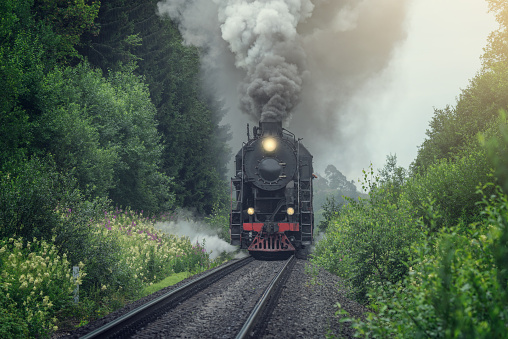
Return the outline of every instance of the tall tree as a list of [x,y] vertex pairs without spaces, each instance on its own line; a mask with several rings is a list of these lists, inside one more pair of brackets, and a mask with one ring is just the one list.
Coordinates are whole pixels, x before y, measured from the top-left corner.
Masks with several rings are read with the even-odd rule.
[[341,191],[343,195],[348,195],[356,192],[356,187],[353,181],[348,181],[345,175],[340,172],[335,166],[330,164],[326,167],[325,172],[326,177],[328,181],[328,186],[332,189]]
[[488,45],[486,49],[483,58],[485,68],[489,68],[498,63],[508,63],[508,5],[506,1],[502,0],[487,0],[491,12],[495,13],[497,22],[499,23],[499,29],[491,33],[488,39]]
[[169,179],[160,172],[161,154],[162,149],[155,121],[155,108],[150,100],[146,85],[136,76],[129,72],[112,72],[106,80],[99,69],[92,69],[86,62],[74,67],[57,68],[46,76],[41,94],[44,104],[35,137],[37,146],[43,151],[52,152],[59,168],[67,172],[73,172],[83,190],[89,191],[93,196],[108,196],[118,205],[129,206],[135,209],[155,211],[170,207],[171,197],[168,191]]
[[202,95],[200,77],[199,51],[195,48],[184,46],[180,34],[174,24],[156,14],[156,0],[135,1],[130,0],[103,1],[99,14],[98,20],[101,30],[97,37],[89,35],[84,39],[87,45],[80,50],[91,63],[104,69],[120,69],[126,64],[134,62],[138,65],[136,72],[145,78],[150,90],[150,96],[157,110],[158,129],[161,135],[164,148],[162,157],[164,173],[174,179],[172,186],[176,194],[177,203],[181,206],[195,208],[198,212],[210,213],[216,200],[224,196],[223,183],[228,155],[226,144],[227,133],[219,126],[220,111]]
[[83,32],[94,32],[94,22],[98,9],[98,3],[84,0],[72,1],[27,0],[23,1],[3,0],[0,4],[0,89],[1,94],[0,99],[0,170],[10,171],[15,169],[25,157],[33,152],[33,133],[32,128],[40,115],[40,101],[39,94],[41,83],[45,73],[54,68],[57,64],[66,62],[77,55],[75,45]]

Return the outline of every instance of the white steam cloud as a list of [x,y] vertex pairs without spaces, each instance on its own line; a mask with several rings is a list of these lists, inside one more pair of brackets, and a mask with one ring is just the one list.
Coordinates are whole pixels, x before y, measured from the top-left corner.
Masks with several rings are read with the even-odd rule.
[[191,213],[181,210],[174,214],[174,219],[167,222],[157,222],[155,225],[156,228],[166,233],[181,236],[188,237],[193,244],[199,243],[200,244],[204,244],[205,251],[210,254],[210,259],[216,259],[222,252],[231,253],[236,251],[237,247],[231,245],[222,239],[205,223],[194,217]]

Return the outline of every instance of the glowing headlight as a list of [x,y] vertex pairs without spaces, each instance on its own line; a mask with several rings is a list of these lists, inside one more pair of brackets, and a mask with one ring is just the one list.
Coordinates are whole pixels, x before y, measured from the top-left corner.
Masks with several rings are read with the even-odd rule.
[[251,207],[247,209],[247,213],[250,215],[253,215],[255,211],[254,212],[254,208]]
[[287,210],[287,214],[291,216],[292,215],[294,214],[294,208],[290,207],[288,207]]
[[275,139],[270,137],[266,137],[262,142],[263,147],[266,152],[273,152],[276,148],[277,147],[277,143]]

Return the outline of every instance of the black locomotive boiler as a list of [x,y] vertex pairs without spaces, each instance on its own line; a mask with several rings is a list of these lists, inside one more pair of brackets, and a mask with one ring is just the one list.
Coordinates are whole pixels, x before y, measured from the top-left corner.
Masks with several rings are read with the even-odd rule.
[[312,156],[295,135],[283,128],[281,122],[260,122],[259,127],[254,126],[252,139],[247,128],[248,140],[237,154],[235,160],[236,175],[231,179],[232,197],[230,220],[230,235],[231,243],[249,251],[253,256],[262,257],[281,254],[304,253],[313,242],[313,230],[314,226],[312,181],[313,176]]

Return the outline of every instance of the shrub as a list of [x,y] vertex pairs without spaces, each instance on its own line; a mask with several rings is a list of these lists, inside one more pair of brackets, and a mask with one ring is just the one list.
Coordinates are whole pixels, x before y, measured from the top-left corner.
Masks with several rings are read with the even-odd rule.
[[[34,240],[25,244],[21,238],[15,239],[11,238],[7,240],[0,240],[0,262],[2,270],[0,281],[2,283],[4,303],[2,315],[2,323],[11,323],[19,331],[24,332],[27,327],[31,336],[45,336],[49,331],[57,329],[56,325],[57,321],[55,315],[57,311],[67,306],[71,301],[74,288],[80,283],[84,272],[74,281],[70,264],[65,255],[60,256],[56,247],[43,240]],[[11,312],[15,312],[26,325],[18,321],[13,321]]]
[[209,258],[202,245],[198,244],[192,245],[188,238],[166,234],[154,227],[154,219],[144,218],[143,214],[128,210],[117,209],[113,211],[103,213],[103,218],[90,229],[91,236],[96,243],[92,243],[88,252],[92,252],[90,256],[95,259],[84,261],[87,266],[87,276],[84,280],[84,288],[94,294],[93,298],[97,300],[115,291],[129,298],[136,298],[142,286],[155,283],[172,274],[185,271],[192,272],[208,268],[210,264]]
[[451,226],[456,224],[460,218],[467,224],[475,221],[481,209],[476,203],[480,197],[476,191],[478,186],[491,181],[489,166],[487,159],[486,152],[474,144],[470,149],[459,157],[450,160],[444,159],[429,166],[424,174],[417,174],[407,182],[403,189],[403,194],[418,210],[418,217],[425,217],[425,210],[421,208],[430,200],[434,202],[434,206],[442,217],[435,221],[437,227]]
[[479,136],[480,143],[484,146],[487,151],[488,157],[491,164],[494,169],[494,173],[505,193],[508,193],[508,174],[506,170],[508,167],[508,119],[505,111],[500,111],[498,119],[494,125]]
[[50,240],[53,228],[60,222],[53,211],[58,202],[66,195],[73,195],[71,188],[66,193],[64,187],[69,181],[63,176],[56,172],[54,165],[50,160],[42,160],[35,157],[23,164],[19,173],[1,173],[0,180],[0,238],[7,238],[15,235],[28,239],[36,238]]
[[384,287],[377,285],[371,291],[371,305],[375,312],[369,315],[366,321],[353,320],[353,325],[361,336],[385,338],[389,337],[420,338],[424,337],[465,338],[507,338],[506,325],[508,318],[508,295],[507,291],[508,267],[506,260],[508,253],[508,198],[498,189],[496,198],[488,202],[484,196],[485,207],[483,211],[484,219],[481,224],[442,230],[428,241],[414,247],[418,263],[411,268],[409,276],[401,283]]
[[313,261],[348,281],[349,288],[358,300],[365,301],[368,288],[376,284],[395,283],[403,278],[407,272],[407,268],[405,264],[408,260],[410,246],[420,238],[417,221],[412,211],[412,207],[408,200],[401,198],[397,200],[392,195],[399,194],[388,186],[384,188],[378,188],[375,180],[367,184],[371,187],[370,199],[357,202],[352,200],[342,209],[341,213],[329,227],[323,240],[319,242],[314,253]]
[[0,288],[0,337],[5,339],[10,338],[16,339],[19,338],[27,337],[29,333],[28,324],[22,318],[22,316],[16,307],[15,303],[7,297],[5,290],[6,289]]
[[214,204],[212,212],[209,216],[204,217],[204,220],[208,226],[209,225],[212,230],[214,230],[221,239],[229,242],[230,238],[229,229],[229,207],[224,203],[219,202]]
[[52,152],[59,169],[66,171],[74,171],[81,190],[90,190],[94,196],[109,197],[116,203],[155,212],[171,208],[174,198],[169,189],[171,180],[161,172],[161,157],[162,149],[155,119],[156,110],[150,99],[147,86],[127,68],[124,72],[111,72],[108,78],[104,78],[101,71],[93,68],[84,61],[74,67],[56,68],[46,75],[41,93],[43,104],[38,127],[34,132],[35,144],[40,147],[40,152]]

